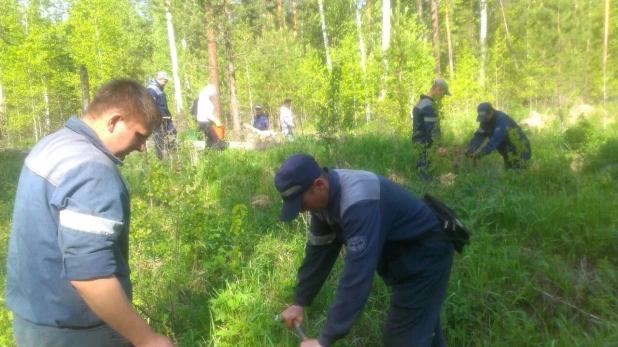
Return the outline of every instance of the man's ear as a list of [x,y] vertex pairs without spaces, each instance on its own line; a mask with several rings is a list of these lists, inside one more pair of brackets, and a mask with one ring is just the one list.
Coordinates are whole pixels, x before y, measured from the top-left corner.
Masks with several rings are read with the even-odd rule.
[[111,117],[108,119],[107,124],[107,128],[110,133],[113,133],[116,127],[119,122],[123,121],[123,117],[119,114],[117,113],[113,113]]

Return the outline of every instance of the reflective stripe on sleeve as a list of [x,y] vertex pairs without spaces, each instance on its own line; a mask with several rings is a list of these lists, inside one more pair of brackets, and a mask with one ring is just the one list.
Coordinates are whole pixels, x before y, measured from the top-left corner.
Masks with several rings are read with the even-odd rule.
[[124,223],[100,217],[79,213],[66,209],[62,209],[59,214],[60,225],[64,227],[79,231],[102,235],[112,235],[119,232],[122,228]]

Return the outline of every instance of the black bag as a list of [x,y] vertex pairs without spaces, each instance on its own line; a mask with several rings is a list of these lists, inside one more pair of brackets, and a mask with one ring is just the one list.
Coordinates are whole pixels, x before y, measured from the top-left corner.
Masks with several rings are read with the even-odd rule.
[[441,222],[444,228],[446,235],[446,240],[452,241],[457,252],[462,254],[464,246],[470,244],[470,239],[471,233],[461,222],[453,210],[445,204],[429,194],[424,194],[423,201],[430,207]]
[[192,115],[197,116],[197,112],[198,108],[199,97],[194,100],[190,111]]

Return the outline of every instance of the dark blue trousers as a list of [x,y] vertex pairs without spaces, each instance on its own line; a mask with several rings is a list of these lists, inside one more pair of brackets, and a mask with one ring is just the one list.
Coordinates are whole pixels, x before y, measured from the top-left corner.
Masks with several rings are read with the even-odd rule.
[[18,347],[58,347],[77,346],[100,347],[129,347],[133,346],[132,344],[106,324],[95,327],[84,329],[72,329],[38,325],[25,320],[14,314],[13,317],[13,336]]
[[443,347],[447,345],[441,330],[440,319],[440,312],[445,296],[453,260],[454,246],[449,242],[426,242],[412,247],[400,256],[389,261],[387,275],[392,283],[392,292],[391,301],[384,327],[383,334],[384,345],[388,347]]
[[173,146],[173,139],[176,135],[176,130],[174,125],[171,119],[167,118],[163,118],[159,126],[155,126],[153,133],[153,137],[154,139],[156,152],[159,159],[163,159],[163,154],[169,151]]

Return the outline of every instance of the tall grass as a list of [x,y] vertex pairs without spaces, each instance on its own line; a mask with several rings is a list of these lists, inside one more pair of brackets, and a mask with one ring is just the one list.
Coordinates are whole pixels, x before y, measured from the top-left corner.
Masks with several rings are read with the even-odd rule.
[[[442,173],[452,172],[450,178],[427,184],[417,179],[409,137],[390,134],[362,134],[334,139],[304,138],[262,151],[194,152],[187,147],[163,163],[151,153],[130,156],[123,170],[132,191],[132,216],[131,253],[136,307],[158,331],[171,335],[180,346],[295,346],[300,340],[272,318],[292,301],[297,267],[302,259],[307,217],[285,224],[278,222],[280,202],[272,183],[275,169],[287,155],[297,152],[313,153],[323,165],[370,170],[389,177],[416,193],[430,192],[454,206],[474,233],[473,241],[462,256],[456,256],[443,313],[445,334],[451,346],[614,346],[618,338],[618,236],[615,218],[618,207],[617,181],[618,149],[605,146],[612,141],[600,135],[577,152],[569,149],[562,134],[533,132],[533,162],[527,172],[504,172],[497,154],[483,159],[476,166],[459,155],[463,141],[452,140],[449,159],[435,159]],[[389,303],[389,289],[376,277],[373,292],[363,314],[341,346],[380,346],[381,324]],[[2,154],[0,217],[0,260],[5,261],[12,201],[19,170],[19,157]],[[329,302],[333,299],[343,264],[339,262],[312,306],[306,310],[306,327],[310,335],[318,336]],[[9,313],[0,300],[0,345],[11,345]],[[583,166],[573,165],[576,157],[583,158]],[[4,266],[0,271],[4,283]]]

